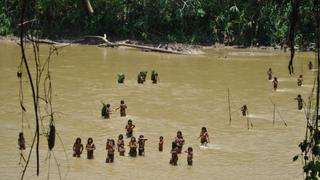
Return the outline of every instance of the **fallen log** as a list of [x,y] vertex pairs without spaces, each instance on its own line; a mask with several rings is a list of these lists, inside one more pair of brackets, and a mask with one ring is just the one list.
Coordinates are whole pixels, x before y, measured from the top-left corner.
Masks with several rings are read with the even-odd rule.
[[33,42],[47,44],[51,45],[66,46],[71,44],[69,43],[62,43],[46,39],[38,39],[34,37],[29,37],[31,36],[27,37],[27,40]]
[[128,47],[141,49],[147,51],[152,51],[165,53],[178,54],[189,54],[186,52],[173,50],[156,47],[147,46],[143,45],[132,44],[126,43],[114,43],[109,41],[106,37],[106,35],[102,36],[83,36],[86,38],[97,38],[101,39],[106,43],[100,44],[99,43],[98,47],[116,47],[123,46]]

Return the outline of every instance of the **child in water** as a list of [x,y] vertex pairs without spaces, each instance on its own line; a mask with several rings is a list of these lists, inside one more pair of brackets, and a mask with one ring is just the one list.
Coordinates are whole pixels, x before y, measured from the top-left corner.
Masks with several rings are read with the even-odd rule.
[[160,136],[159,141],[159,152],[162,152],[163,150],[164,139],[163,136]]
[[269,68],[267,72],[268,78],[268,80],[271,80],[272,78],[273,73],[271,68]]
[[132,124],[132,120],[129,119],[127,125],[125,126],[126,132],[127,139],[128,138],[132,137],[133,133],[133,128],[134,130],[135,126],[136,125]]
[[131,139],[129,143],[129,148],[130,148],[129,152],[129,156],[134,157],[138,156],[137,155],[137,145],[135,137],[131,137]]
[[202,127],[201,130],[199,138],[200,138],[200,142],[202,146],[206,146],[207,144],[208,142],[209,144],[209,137],[206,127]]
[[86,146],[87,154],[87,159],[92,159],[94,158],[94,154],[93,153],[96,148],[95,147],[94,142],[93,144],[93,140],[90,136],[90,138],[88,138]]
[[241,108],[242,115],[245,116],[247,115],[248,109],[246,105],[243,105]]
[[294,99],[298,101],[298,110],[302,110],[303,106],[303,100],[301,95],[299,93],[296,98]]
[[24,135],[21,131],[19,134],[18,141],[19,150],[25,150],[26,149]]
[[140,135],[138,139],[138,152],[139,156],[144,156],[145,154],[144,148],[145,144],[145,141],[147,141],[147,139],[145,139],[143,135]]
[[187,162],[189,166],[192,166],[193,162],[193,148],[192,147],[188,147],[187,151],[184,152],[187,153],[188,153],[187,158]]
[[77,137],[73,146],[73,157],[80,157],[83,151],[83,146],[81,142],[81,138],[78,137],[78,139]]
[[179,147],[178,147],[176,142],[174,142],[176,141],[172,142],[171,157],[169,164],[170,163],[172,165],[176,166],[178,161],[178,157]]
[[106,144],[107,156],[106,161],[104,162],[109,163],[113,163],[114,159],[115,143],[116,142],[112,139],[108,139]]
[[278,82],[277,77],[274,77],[273,83],[273,87],[274,91],[276,91],[278,87]]
[[104,119],[110,119],[111,109],[110,108],[110,104],[105,104],[107,105],[103,104],[103,107],[101,111],[101,114]]
[[116,109],[116,110],[120,109],[120,115],[121,117],[125,117],[126,115],[126,109],[127,107],[124,101],[125,100],[121,100],[120,102],[120,106],[117,108]]
[[303,79],[303,75],[300,75],[298,79],[297,80],[297,84],[298,86],[302,86]]
[[125,155],[125,151],[124,142],[123,136],[121,133],[118,138],[117,144],[118,150],[120,156],[124,156]]
[[178,130],[177,135],[175,139],[176,144],[178,148],[178,154],[181,154],[183,146],[185,142],[185,140],[184,139],[181,131],[179,131]]

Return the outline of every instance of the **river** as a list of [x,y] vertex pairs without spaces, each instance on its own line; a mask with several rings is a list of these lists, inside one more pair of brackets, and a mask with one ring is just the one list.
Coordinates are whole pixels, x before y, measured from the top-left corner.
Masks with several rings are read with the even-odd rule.
[[[304,112],[297,110],[297,102],[293,99],[300,93],[305,100],[312,90],[314,72],[307,70],[308,61],[314,59],[314,54],[297,52],[295,63],[296,74],[290,78],[287,69],[289,54],[274,50],[226,49],[206,49],[204,55],[174,55],[140,51],[132,49],[100,48],[93,46],[73,45],[61,49],[58,56],[53,56],[51,71],[53,87],[53,108],[56,113],[55,118],[56,127],[61,141],[57,138],[56,145],[49,159],[45,136],[41,136],[40,178],[36,178],[35,158],[33,153],[25,179],[47,179],[50,168],[50,179],[59,179],[59,173],[53,155],[56,157],[63,179],[110,179],[125,180],[151,179],[155,180],[171,179],[209,179],[302,179],[302,170],[301,159],[292,163],[292,157],[300,152],[298,145],[303,139],[306,126]],[[19,88],[19,80],[16,75],[20,54],[19,48],[15,43],[1,42],[0,47],[0,120],[1,124],[0,129],[0,173],[1,179],[19,179],[23,167],[19,163],[19,151],[17,145],[18,132],[22,131],[21,112],[18,98]],[[142,133],[147,139],[145,157],[130,158],[127,154],[128,148],[125,157],[120,157],[116,152],[114,164],[105,164],[106,153],[105,144],[107,137],[116,139],[120,133],[125,134],[125,126],[128,119],[132,119],[135,125],[134,134],[137,138]],[[193,167],[188,166],[186,153],[179,155],[178,167],[169,165],[171,144],[178,130],[182,131],[186,142],[184,148],[193,147],[194,152]],[[25,75],[23,81],[27,113],[23,128],[29,151],[34,129],[34,123],[32,111],[31,96]],[[85,150],[80,159],[72,157],[72,147],[76,137],[81,137],[85,146],[88,136],[93,138],[96,148],[94,160],[87,160]],[[110,103],[112,109],[116,108],[123,99],[127,105],[127,117],[120,117],[118,112],[114,112],[109,120],[100,118],[101,102]],[[207,148],[200,148],[198,137],[202,126],[207,127],[211,142]],[[271,82],[267,80],[267,70],[270,66],[279,80],[279,88],[277,92],[273,92]],[[253,128],[248,131],[246,118],[242,117],[239,109],[243,104],[247,104]],[[149,71],[146,84],[137,84],[136,77],[140,70]],[[153,69],[159,73],[160,83],[151,84],[150,74]],[[227,96],[228,88],[230,89],[232,124],[229,126],[228,103]],[[117,75],[120,71],[126,74],[125,84],[117,84]],[[304,76],[304,85],[298,88],[295,81],[301,72]],[[164,136],[164,152],[158,152],[159,136]],[[273,127],[273,106],[270,99],[276,104],[276,121]],[[45,57],[44,49],[41,57]],[[128,138],[124,141],[128,145]],[[284,126],[283,120],[288,124]],[[27,156],[26,150],[23,156]]]

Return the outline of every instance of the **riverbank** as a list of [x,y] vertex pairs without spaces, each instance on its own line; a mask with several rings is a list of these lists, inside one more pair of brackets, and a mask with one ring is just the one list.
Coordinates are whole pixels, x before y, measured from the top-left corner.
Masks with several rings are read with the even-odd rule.
[[[279,46],[251,46],[245,47],[247,46],[236,45],[230,46],[222,44],[217,43],[213,44],[204,44],[206,45],[199,44],[193,45],[195,44],[173,43],[164,42],[160,43],[147,43],[142,41],[134,40],[118,40],[111,43],[113,44],[117,44],[117,47],[106,43],[101,36],[85,36],[80,38],[58,39],[54,40],[44,39],[39,40],[40,43],[55,44],[76,44],[89,45],[93,45],[101,47],[108,47],[131,48],[136,48],[131,46],[138,46],[149,47],[145,49],[143,48],[139,48],[146,52],[152,51],[153,47],[155,49],[165,50],[162,53],[172,52],[176,54],[195,55],[199,55],[204,54],[203,50],[208,49],[216,48],[217,49],[241,49],[264,50],[278,50],[282,48]],[[0,41],[8,41],[17,42],[20,38],[16,36],[0,36]],[[128,45],[130,46],[121,46],[124,44]]]
[[[111,42],[104,40],[102,36],[85,36],[80,38],[60,39],[56,40],[44,39],[37,39],[38,43],[53,44],[74,44],[91,45],[95,45],[101,47],[109,47],[116,48],[114,47],[127,48],[137,48],[142,50],[146,52],[151,51],[155,51],[165,53],[183,54],[190,55],[197,55],[205,53],[201,50],[203,47],[199,45],[195,45],[179,43],[146,43],[141,41],[133,40],[122,40]],[[15,42],[19,41],[19,37],[13,36],[0,36],[0,41]]]

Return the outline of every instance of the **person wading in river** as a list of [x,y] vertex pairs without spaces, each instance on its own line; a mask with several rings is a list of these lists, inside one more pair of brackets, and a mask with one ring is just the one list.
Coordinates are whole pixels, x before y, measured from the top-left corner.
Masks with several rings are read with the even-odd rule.
[[73,146],[73,153],[74,151],[73,156],[74,157],[80,157],[82,153],[84,148],[82,143],[81,142],[81,138],[78,137],[78,139],[77,137]]
[[153,84],[156,84],[158,81],[158,73],[154,70],[152,70],[151,75],[151,80]]
[[184,152],[187,153],[187,164],[190,166],[192,166],[193,162],[193,148],[192,147],[188,147],[188,149]]
[[310,60],[308,66],[309,70],[312,70],[313,69],[313,65],[311,61]]
[[241,108],[241,111],[243,116],[247,116],[248,110],[247,105],[243,105]]
[[159,149],[158,147],[160,153],[161,152],[163,151],[164,140],[163,136],[160,136],[159,139]]
[[202,146],[206,146],[207,144],[208,142],[209,144],[209,137],[206,127],[202,127],[201,130],[199,138],[200,138],[200,142]]
[[276,91],[278,87],[278,82],[277,77],[274,77],[274,78],[273,82],[272,80],[273,86],[274,91]]
[[121,133],[118,138],[117,145],[118,151],[120,156],[124,156],[125,155],[125,151],[124,142],[123,136]]
[[139,156],[144,156],[145,155],[145,151],[144,146],[145,148],[145,141],[146,143],[147,139],[145,139],[143,135],[140,135],[138,139],[138,152]]
[[184,139],[181,131],[179,131],[178,130],[177,135],[175,139],[176,144],[178,148],[178,154],[181,154],[183,146],[185,142],[185,140]]
[[137,147],[136,138],[135,137],[131,137],[131,139],[129,143],[129,149],[130,147],[129,152],[129,156],[134,157],[138,156],[137,155]]
[[303,100],[301,95],[299,93],[295,99],[296,101],[297,99],[298,105],[298,110],[302,110],[303,106]]
[[93,144],[93,140],[90,136],[90,138],[88,138],[86,146],[87,154],[87,159],[93,159],[94,157],[94,150],[96,149],[94,143]]
[[101,111],[101,116],[105,119],[110,119],[111,109],[110,108],[110,104],[106,104],[106,106],[104,103]]
[[108,163],[113,163],[114,161],[115,144],[115,141],[112,139],[107,139],[106,146],[107,153],[107,157],[105,162]]
[[126,135],[128,139],[129,138],[133,136],[133,130],[135,127],[135,125],[131,122],[133,121],[129,119],[127,125],[125,127],[126,131]]
[[179,147],[178,148],[177,144],[176,141],[172,142],[171,157],[170,161],[169,162],[171,165],[176,166],[178,161],[178,157]]
[[302,86],[303,82],[303,75],[300,75],[298,79],[297,80],[297,84],[298,86]]
[[125,117],[126,116],[126,112],[127,106],[124,101],[125,100],[121,100],[120,102],[120,106],[119,107],[114,110],[116,110],[120,109],[120,115],[121,117]]
[[273,73],[271,68],[269,68],[267,72],[268,78],[268,80],[272,80],[272,77]]

